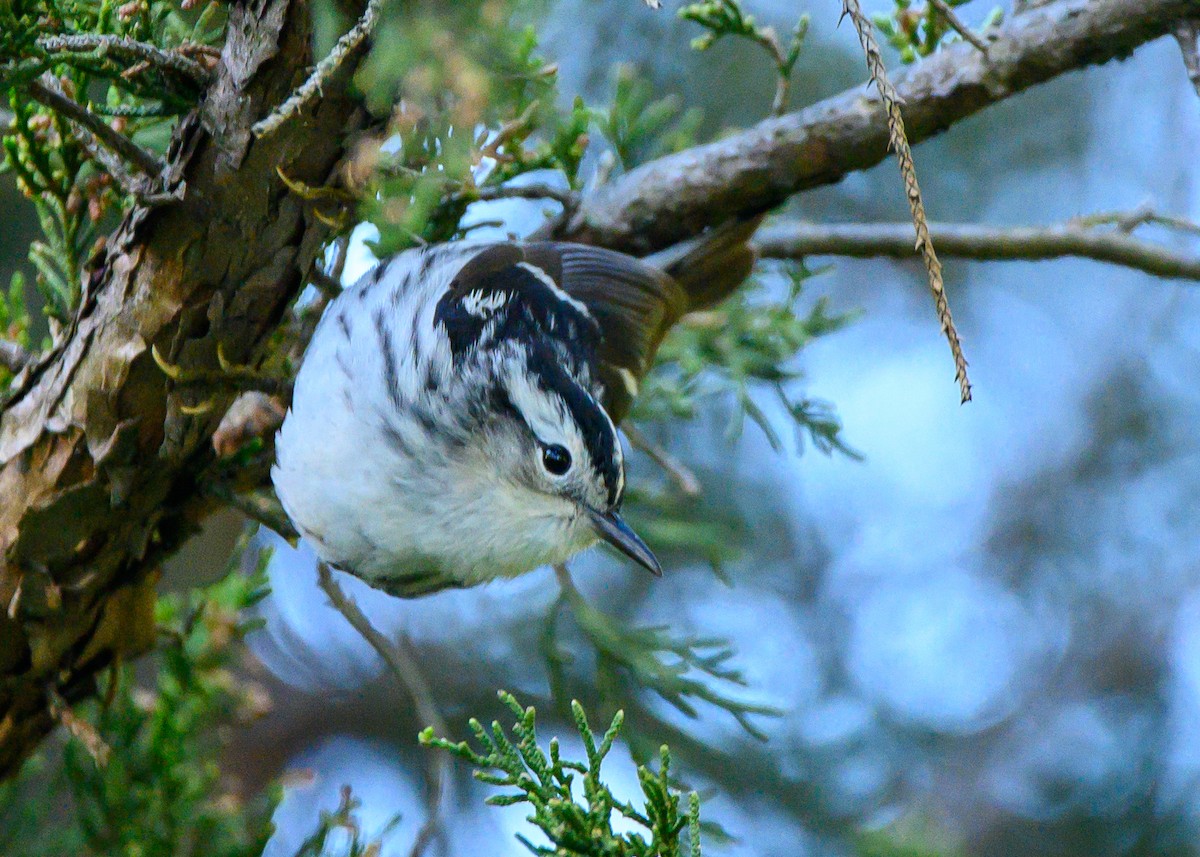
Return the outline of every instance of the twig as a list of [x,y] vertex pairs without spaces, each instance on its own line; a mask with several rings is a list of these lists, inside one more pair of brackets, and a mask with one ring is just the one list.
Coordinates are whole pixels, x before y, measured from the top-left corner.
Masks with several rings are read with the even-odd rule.
[[342,234],[333,243],[334,256],[328,270],[322,269],[320,257],[317,259],[309,276],[310,281],[321,292],[320,305],[313,308],[317,312],[323,312],[325,305],[343,292],[342,278],[348,254],[349,234]]
[[484,201],[504,199],[547,199],[560,203],[563,209],[549,222],[547,228],[553,231],[569,221],[581,205],[581,196],[577,191],[558,188],[543,184],[511,185],[477,187],[470,191],[463,191],[456,195],[461,199]]
[[340,281],[329,273],[316,266],[310,274],[310,280],[313,285],[317,287],[325,298],[331,300],[339,295],[342,290],[342,285]]
[[278,129],[284,122],[309,105],[321,92],[325,84],[338,70],[348,58],[372,33],[378,20],[382,0],[369,0],[362,16],[351,29],[340,38],[328,56],[316,65],[308,79],[290,96],[269,115],[252,126],[252,131],[256,137],[263,137]]
[[[76,140],[85,151],[113,180],[121,191],[143,206],[154,206],[173,201],[178,198],[175,193],[153,191],[154,182],[150,177],[143,175],[133,176],[126,168],[121,158],[103,146],[93,134],[79,122],[73,121],[69,123]],[[47,77],[47,90],[66,98],[55,79]],[[107,124],[103,124],[103,128],[111,128]],[[91,116],[95,115],[81,107]],[[117,135],[122,139],[128,139],[121,135]]]
[[502,219],[486,219],[484,220],[474,221],[468,224],[459,226],[456,237],[465,237],[475,230],[487,228],[501,228],[506,225],[506,221]]
[[790,98],[790,92],[791,82],[790,75],[779,74],[777,74],[776,88],[772,103],[771,114],[775,116],[779,116],[783,115],[787,112]]
[[174,193],[152,191],[153,181],[144,175],[133,176],[125,167],[123,161],[108,149],[98,143],[97,139],[77,124],[72,122],[71,126],[75,139],[86,152],[113,180],[121,191],[143,206],[156,206],[178,199]]
[[478,156],[482,158],[490,158],[500,162],[512,163],[515,159],[513,153],[503,153],[499,150],[512,141],[527,136],[533,129],[537,116],[537,112],[540,102],[535,99],[526,108],[521,115],[505,122],[501,126],[493,135],[485,130],[477,142],[479,147]]
[[[1137,239],[1120,230],[1098,230],[1073,221],[1069,224],[1038,227],[994,227],[964,224],[931,223],[929,229],[941,252],[949,256],[981,261],[996,260],[1041,260],[1068,257],[1085,258],[1140,270],[1163,278],[1200,281],[1200,257],[1184,255],[1157,244]],[[812,255],[831,255],[864,258],[881,256],[909,258],[919,255],[907,224],[895,223],[851,224],[814,224],[787,222],[764,227],[755,237],[754,245],[763,257],[797,259]]]
[[205,493],[239,511],[249,519],[268,528],[290,543],[295,544],[299,538],[299,534],[292,525],[278,500],[274,497],[273,492],[268,495],[268,490],[240,492],[224,482],[212,482],[204,485],[203,489]]
[[343,234],[336,239],[334,243],[335,254],[333,263],[330,268],[329,275],[340,284],[348,257],[348,253],[350,238],[350,234]]
[[689,497],[699,497],[702,492],[701,483],[694,473],[684,464],[659,445],[650,439],[633,422],[626,422],[621,426],[632,446],[649,456],[668,476],[682,493]]
[[80,34],[43,37],[37,40],[38,47],[47,52],[97,52],[102,55],[108,53],[135,59],[185,78],[200,86],[206,85],[211,80],[211,73],[199,63],[179,53],[165,51],[153,45],[114,35],[94,34]]
[[149,178],[157,180],[165,170],[165,164],[156,157],[113,129],[94,114],[72,99],[39,81],[31,81],[27,87],[29,94],[38,102],[58,112],[93,136],[102,144],[136,167]]
[[456,198],[477,201],[489,201],[503,199],[549,199],[560,203],[566,208],[572,209],[579,204],[579,194],[572,190],[556,188],[545,184],[529,184],[519,185],[509,184],[500,186],[485,186],[462,191],[455,195]]
[[752,38],[767,50],[776,66],[776,87],[771,110],[771,115],[780,116],[787,112],[790,96],[792,70],[799,53],[800,45],[807,32],[808,20],[807,15],[801,19],[800,27],[804,28],[802,32],[798,29],[793,46],[795,53],[791,58],[785,52],[778,35],[773,27],[755,28]]
[[988,52],[987,44],[960,19],[946,0],[928,0],[929,4],[943,16],[950,27],[966,41],[976,48],[986,56]]
[[1198,51],[1197,41],[1200,36],[1200,22],[1191,20],[1181,22],[1174,31],[1173,35],[1179,46],[1186,71],[1189,79],[1196,92],[1200,96],[1200,51]]
[[887,111],[890,142],[899,163],[911,212],[919,249],[928,272],[930,287],[943,333],[948,341],[955,365],[955,376],[960,388],[961,403],[971,401],[971,386],[967,373],[967,364],[949,307],[943,281],[941,266],[930,237],[921,193],[909,144],[905,132],[899,96],[887,76],[879,46],[874,36],[872,23],[863,13],[857,0],[842,0],[844,13],[852,19],[864,51],[869,71]]
[[220,48],[214,46],[190,42],[182,44],[176,48],[177,52],[187,57],[198,56],[204,57],[210,63],[214,65],[220,60],[221,54]]
[[1200,236],[1200,224],[1179,217],[1162,214],[1156,211],[1148,204],[1144,204],[1130,211],[1119,211],[1105,212],[1073,218],[1069,221],[1070,225],[1086,227],[1111,224],[1116,226],[1119,231],[1127,234],[1144,225],[1155,225],[1176,231]]
[[[375,650],[411,696],[418,718],[440,735],[451,734],[437,707],[430,687],[404,637],[390,640],[374,627],[352,598],[346,595],[334,578],[328,565],[322,562],[318,566],[319,585],[329,598],[331,603]],[[447,780],[447,761],[440,753],[433,758],[429,776],[429,787],[427,803],[428,818],[420,830],[409,857],[419,857],[439,830],[441,807]]]
[[15,374],[21,371],[32,359],[32,355],[24,348],[15,342],[8,340],[0,340],[0,365],[11,373]]
[[564,562],[552,566],[559,584],[564,591],[573,592],[578,594],[569,570]]
[[[773,27],[753,27],[749,35],[752,40],[764,48],[769,54],[776,67],[776,87],[771,110],[771,115],[780,116],[787,112],[790,97],[791,75],[796,57],[789,58],[785,51],[778,35]],[[802,41],[807,31],[807,15],[801,21],[800,26],[804,28],[802,33],[798,32],[795,38]],[[795,42],[793,48],[798,56],[799,42]]]
[[54,688],[47,688],[48,706],[51,716],[60,723],[71,736],[79,740],[99,769],[106,767],[111,753],[111,749],[91,724],[75,715],[69,706]]
[[772,115],[779,116],[786,112],[789,99],[791,76],[808,30],[809,16],[805,14],[801,16],[794,30],[789,48],[785,50],[775,27],[756,25],[753,16],[747,16],[737,0],[715,1],[685,5],[679,12],[681,18],[692,21],[705,29],[705,34],[692,42],[694,49],[707,50],[725,36],[745,38],[762,47],[771,57],[776,69],[776,88],[771,111]]

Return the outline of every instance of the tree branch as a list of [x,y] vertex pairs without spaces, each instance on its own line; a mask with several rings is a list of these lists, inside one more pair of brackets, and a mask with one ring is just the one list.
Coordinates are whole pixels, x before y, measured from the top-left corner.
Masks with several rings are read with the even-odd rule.
[[312,104],[319,96],[329,81],[352,57],[365,42],[375,28],[383,0],[368,0],[365,10],[354,26],[340,38],[328,56],[318,63],[303,84],[267,116],[253,126],[252,131],[259,138],[279,129],[289,118]]
[[[1138,239],[1120,230],[1099,230],[1074,223],[1044,227],[994,227],[958,224],[929,223],[931,235],[943,255],[981,261],[998,260],[1021,260],[1032,261],[1071,257],[1085,258],[1140,270],[1162,278],[1200,281],[1200,257],[1181,254],[1157,244]],[[762,257],[796,259],[817,255],[831,255],[864,258],[883,256],[901,259],[917,258],[910,227],[899,223],[817,225],[797,222],[783,222],[764,227],[756,235],[755,244]]]
[[[0,604],[17,604],[12,616],[0,614],[0,777],[11,772],[54,724],[47,702],[48,687],[70,704],[92,692],[95,674],[116,659],[135,655],[153,645],[155,582],[161,562],[195,532],[203,518],[223,504],[198,488],[217,464],[210,440],[233,393],[228,388],[202,389],[173,384],[152,359],[153,348],[186,371],[218,368],[218,352],[241,364],[257,362],[328,237],[328,229],[277,175],[276,167],[309,186],[327,186],[365,113],[344,90],[329,87],[300,123],[289,123],[266,140],[252,141],[251,124],[285,98],[311,63],[311,27],[306,0],[264,0],[229,6],[230,23],[223,57],[200,109],[180,122],[164,164],[122,152],[147,172],[161,173],[166,188],[182,188],[179,201],[157,208],[135,207],[108,239],[87,276],[78,313],[47,355],[20,375],[0,418]],[[82,107],[41,87],[37,94],[74,121],[95,120]],[[192,405],[212,399],[212,410],[198,414]],[[87,128],[99,137],[107,126],[96,120]]]
[[[886,112],[878,96],[856,88],[785,116],[768,119],[722,140],[652,161],[607,184],[588,200],[557,236],[645,255],[694,235],[734,215],[750,215],[770,210],[797,192],[837,182],[848,173],[874,166],[888,155]],[[903,103],[908,140],[915,144],[992,105],[1066,72],[1128,56],[1136,47],[1171,32],[1180,19],[1197,16],[1198,0],[1060,0],[1019,15],[990,32],[987,57],[968,44],[953,44],[895,77],[895,86]]]
[[1156,225],[1171,230],[1181,232],[1195,236],[1200,236],[1200,224],[1179,217],[1164,215],[1156,211],[1148,204],[1144,204],[1130,211],[1117,211],[1103,212],[1074,218],[1070,221],[1071,225],[1087,226],[1114,225],[1120,232],[1129,233],[1144,225]]
[[167,166],[155,156],[134,143],[130,139],[119,133],[86,108],[57,90],[38,81],[31,81],[26,88],[33,99],[59,113],[94,137],[102,144],[136,167],[149,178],[158,180]]
[[703,490],[700,481],[690,468],[661,446],[648,437],[631,421],[626,420],[622,425],[622,430],[633,447],[644,453],[663,470],[681,493],[688,497],[699,497]]
[[547,199],[559,203],[567,208],[577,207],[579,203],[579,194],[575,191],[555,187],[541,183],[537,184],[509,184],[497,186],[484,186],[466,190],[455,195],[456,198],[473,201],[490,201],[506,199],[525,199],[532,200]]
[[212,75],[203,65],[181,54],[162,50],[152,45],[115,35],[99,34],[75,34],[44,37],[37,40],[38,48],[50,53],[82,53],[90,52],[107,53],[146,63],[179,76],[199,86],[207,85]]

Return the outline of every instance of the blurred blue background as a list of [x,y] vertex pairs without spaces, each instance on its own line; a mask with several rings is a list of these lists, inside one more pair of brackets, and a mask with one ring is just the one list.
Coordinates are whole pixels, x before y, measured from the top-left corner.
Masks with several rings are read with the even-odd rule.
[[[749,527],[745,548],[723,584],[707,566],[672,563],[660,582],[598,551],[576,563],[577,580],[593,603],[616,616],[732,640],[749,683],[743,698],[777,705],[783,716],[756,721],[771,737],[765,745],[746,735],[726,713],[704,704],[695,720],[646,698],[646,710],[693,742],[680,747],[685,782],[705,794],[705,814],[737,838],[711,853],[765,857],[865,852],[1082,855],[1194,853],[1198,830],[1200,754],[1200,296],[1193,287],[1087,261],[983,264],[947,261],[947,283],[975,385],[975,402],[961,406],[920,263],[839,260],[807,284],[801,302],[827,295],[834,310],[862,312],[857,322],[804,351],[799,389],[835,404],[862,462],[794,447],[778,455],[752,426],[731,445],[718,412],[663,440],[702,475],[707,503],[740,512]],[[1050,223],[1149,202],[1161,211],[1200,219],[1195,155],[1200,149],[1200,106],[1172,42],[1162,39],[1123,63],[1072,74],[966,121],[915,151],[928,209],[936,220],[1006,224]],[[354,786],[368,830],[402,813],[384,853],[405,855],[423,815],[425,753],[413,747],[419,723],[380,661],[317,590],[312,555],[278,544],[271,568],[272,596],[260,607],[267,628],[251,640],[276,700],[272,713],[239,739],[231,758],[250,783],[292,771],[269,854],[291,854],[320,808],[333,809],[342,784]],[[572,732],[554,717],[538,637],[557,588],[550,570],[514,581],[402,603],[343,579],[379,627],[411,638],[450,725],[501,715],[496,687],[539,705],[546,735]],[[560,64],[564,93],[605,98],[612,64],[631,61],[663,92],[702,107],[711,128],[751,123],[769,109],[773,73],[762,55],[725,41],[701,58],[686,48],[695,28],[629,0],[563,0],[541,28],[545,51]],[[797,72],[793,103],[798,106],[864,82],[861,55],[850,26],[837,27],[839,3],[811,3],[812,32]],[[520,855],[524,810],[483,808],[486,790],[455,770],[442,850],[454,855]],[[908,211],[891,161],[795,200],[789,213],[813,221],[905,221]],[[798,10],[794,3],[760,0],[746,4],[786,32]],[[622,749],[608,765],[609,779],[629,797],[637,793],[632,763]],[[502,212],[520,229],[533,223],[518,205]],[[348,277],[370,264],[358,243]],[[574,669],[586,677],[588,650],[580,642]],[[988,10],[971,3],[963,17],[978,22]],[[634,454],[633,480],[653,467]],[[772,399],[761,406],[785,421]]]

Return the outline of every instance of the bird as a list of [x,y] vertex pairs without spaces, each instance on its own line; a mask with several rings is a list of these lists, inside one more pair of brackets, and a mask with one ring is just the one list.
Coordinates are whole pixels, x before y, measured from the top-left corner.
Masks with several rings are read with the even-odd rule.
[[410,598],[516,576],[542,566],[558,564],[601,540],[656,575],[663,573],[654,553],[619,515],[625,488],[624,455],[617,427],[628,411],[667,331],[687,313],[717,304],[747,277],[755,259],[748,240],[757,222],[736,220],[644,260],[614,250],[559,241],[459,241],[413,248],[380,263],[327,304],[295,378],[291,405],[277,433],[273,483],[286,515],[322,561],[394,596]]

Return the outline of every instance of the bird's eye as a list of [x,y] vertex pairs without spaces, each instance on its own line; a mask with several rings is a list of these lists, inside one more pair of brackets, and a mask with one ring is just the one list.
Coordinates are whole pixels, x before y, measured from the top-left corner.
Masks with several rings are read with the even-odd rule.
[[555,444],[544,448],[542,455],[543,465],[548,472],[557,476],[564,475],[571,467],[571,457],[568,451],[561,445]]

